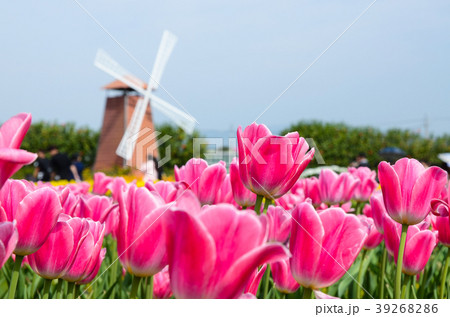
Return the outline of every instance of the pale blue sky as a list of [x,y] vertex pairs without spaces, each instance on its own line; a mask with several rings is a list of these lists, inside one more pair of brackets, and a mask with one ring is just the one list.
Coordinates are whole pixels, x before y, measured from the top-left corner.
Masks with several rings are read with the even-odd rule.
[[[224,130],[251,123],[373,0],[254,1],[93,1],[79,0],[104,26],[125,47],[150,71],[152,66],[163,30],[168,28],[180,38],[160,83],[200,122],[199,130]],[[258,120],[277,130],[301,119],[315,119],[329,121],[341,121],[354,125],[372,125],[384,128],[395,126],[416,129],[423,127],[423,118],[428,113],[432,133],[450,133],[450,62],[450,0],[421,1],[415,0],[378,0],[360,20],[291,88]],[[31,112],[35,120],[56,120],[61,123],[69,121],[100,128],[106,94],[99,88],[110,81],[110,77],[92,66],[97,48],[103,48],[125,67],[147,82],[147,74],[72,0],[47,1],[10,1],[3,5],[0,14],[0,67],[1,121],[21,111]],[[157,94],[173,104],[171,98],[160,89]],[[154,115],[157,122],[167,120],[157,111]]]

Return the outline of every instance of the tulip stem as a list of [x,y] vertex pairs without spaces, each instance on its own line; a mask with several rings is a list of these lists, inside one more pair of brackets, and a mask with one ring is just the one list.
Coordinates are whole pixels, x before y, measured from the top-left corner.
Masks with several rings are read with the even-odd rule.
[[361,214],[362,208],[364,205],[364,203],[358,201],[356,204],[355,209],[355,213],[356,215],[360,215]]
[[75,299],[79,297],[81,285],[77,284],[75,284],[74,291],[74,299]]
[[380,299],[384,299],[384,295],[385,283],[384,279],[385,279],[386,266],[387,258],[387,250],[385,246],[383,245],[382,244],[383,251],[381,263],[380,285]]
[[418,298],[423,299],[424,299],[425,293],[425,289],[427,284],[428,276],[428,272],[427,267],[426,265],[420,277],[419,284],[419,291]]
[[264,209],[263,208],[263,213],[266,214],[269,206],[270,205],[272,204],[272,200],[267,198],[265,198]]
[[257,194],[257,196],[255,204],[254,209],[258,215],[260,215],[261,205],[264,197],[261,195]]
[[402,285],[402,293],[401,298],[403,299],[407,299],[409,298],[409,294],[410,284],[412,276],[408,275],[405,275],[403,287]]
[[362,253],[359,271],[358,276],[356,283],[357,283],[356,288],[356,298],[359,299],[361,298],[361,287],[363,276],[363,268],[364,262],[367,252],[368,251],[364,249]]
[[304,288],[303,295],[303,297],[301,298],[306,299],[311,299],[312,291],[312,289],[308,288]]
[[270,279],[270,267],[268,263],[267,266],[264,276],[264,277],[263,299],[266,299],[268,294],[269,285]]
[[447,277],[449,264],[450,260],[450,249],[449,247],[447,251],[446,260],[443,269],[443,271],[441,279],[440,295],[440,299],[444,299],[445,290],[445,286]]
[[139,287],[140,282],[142,278],[137,276],[134,276],[133,278],[131,291],[130,294],[130,299],[135,299],[137,298],[137,294]]
[[13,268],[9,290],[8,298],[10,299],[14,299],[16,291],[18,279],[19,277],[21,266],[24,256],[18,255],[16,255],[16,257]]
[[149,299],[153,299],[153,295],[154,281],[154,277],[153,275],[148,277],[148,283],[146,293],[146,298]]
[[402,229],[400,242],[397,260],[396,274],[395,281],[395,289],[394,298],[396,299],[400,299],[401,297],[401,291],[402,268],[404,253],[406,242],[406,238],[407,234],[408,226],[407,224],[402,224]]
[[59,279],[57,284],[55,292],[56,296],[57,299],[61,299],[62,297],[62,293],[61,295],[62,290],[62,286],[64,281],[61,279]]
[[75,285],[75,283],[73,282],[68,282],[67,297],[67,299],[74,299]]
[[50,288],[52,283],[52,280],[50,279],[44,279],[44,284],[43,295],[43,299],[49,299]]

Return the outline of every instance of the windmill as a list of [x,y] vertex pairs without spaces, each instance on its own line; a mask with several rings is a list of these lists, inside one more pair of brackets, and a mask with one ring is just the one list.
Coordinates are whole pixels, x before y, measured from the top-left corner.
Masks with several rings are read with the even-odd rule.
[[[148,83],[142,81],[122,67],[103,50],[98,50],[94,65],[116,79],[116,80],[102,88],[108,90],[121,91],[123,95],[107,98],[104,117],[94,169],[110,169],[117,165],[128,164],[136,154],[136,137],[144,127],[154,132],[151,108],[159,110],[187,133],[192,134],[195,124],[194,118],[166,101],[153,94],[153,91],[157,89],[167,62],[177,41],[177,37],[166,30],[163,35]],[[139,153],[145,157],[140,160],[146,160],[147,153],[141,149]],[[156,149],[154,153],[148,153],[157,156]],[[147,148],[152,144],[146,144]]]

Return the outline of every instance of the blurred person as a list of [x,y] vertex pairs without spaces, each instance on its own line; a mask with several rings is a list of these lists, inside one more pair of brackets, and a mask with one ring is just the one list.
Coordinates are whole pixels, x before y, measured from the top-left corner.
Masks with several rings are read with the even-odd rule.
[[142,171],[145,172],[144,179],[145,182],[149,181],[153,182],[157,180],[161,179],[162,175],[161,170],[158,166],[158,162],[156,158],[152,155],[148,155],[147,157],[147,161],[145,162],[141,168]]
[[50,161],[48,160],[44,151],[45,150],[39,149],[37,153],[38,154],[38,158],[36,160],[33,164],[35,168],[34,169],[33,174],[34,180],[39,181],[47,182],[50,181],[51,173]]
[[84,169],[84,165],[82,161],[82,157],[81,153],[77,153],[72,155],[72,160],[71,171],[76,181],[81,181],[83,180],[82,173]]
[[356,167],[354,168],[363,167],[368,167],[370,168],[369,162],[367,158],[365,153],[361,152],[362,153],[359,153],[355,160],[348,166],[351,167]]
[[53,180],[60,180],[64,179],[69,181],[74,179],[74,176],[71,170],[71,166],[72,164],[70,160],[66,154],[60,152],[56,146],[52,146],[48,149],[51,156],[50,161],[51,171],[52,169],[51,178]]

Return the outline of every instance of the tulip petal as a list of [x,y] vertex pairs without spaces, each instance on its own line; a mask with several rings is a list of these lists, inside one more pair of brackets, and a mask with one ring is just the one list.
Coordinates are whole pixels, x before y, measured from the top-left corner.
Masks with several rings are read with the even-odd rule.
[[209,234],[204,226],[194,217],[183,211],[173,211],[169,220],[168,248],[169,270],[171,281],[171,288],[176,298],[198,298],[207,297],[209,283],[214,273],[216,258],[216,252],[214,240]]
[[42,277],[48,279],[57,279],[64,273],[67,266],[74,247],[73,230],[67,222],[58,222],[55,226],[45,242],[38,251],[28,256],[29,262],[34,271]]
[[322,245],[323,249],[320,257],[319,264],[316,270],[321,272],[320,276],[320,280],[316,281],[315,289],[321,288],[334,284],[343,276],[353,263],[358,255],[363,246],[368,233],[366,228],[364,227],[356,216],[345,213],[342,209],[336,208],[330,208],[320,213],[320,219],[323,224],[325,233]]
[[[292,213],[293,220],[291,229],[290,250],[293,256],[290,260],[290,264],[293,277],[300,284],[306,287],[311,286],[314,281],[314,277],[322,249],[322,241],[325,233],[319,215],[309,203],[302,203],[295,208]],[[308,259],[303,256],[308,254]]]
[[269,243],[255,248],[243,256],[234,263],[232,265],[217,286],[216,290],[218,291],[213,298],[236,298],[240,296],[245,288],[254,269],[265,263],[283,260],[289,258],[289,252],[281,244],[275,243]]
[[[447,181],[447,173],[439,167],[430,167],[423,172],[416,181],[413,188],[408,210],[411,210],[408,214],[408,224],[416,224],[422,221],[430,211],[430,202],[432,198],[437,198],[441,192]],[[421,214],[417,212],[422,211]]]
[[126,267],[129,272],[134,275],[143,277],[152,276],[158,273],[167,265],[166,236],[166,218],[171,211],[169,211],[169,204],[155,209],[143,219],[134,233],[133,240],[129,240],[129,244],[127,252],[129,260]]
[[28,194],[20,203],[15,218],[17,221],[17,228],[19,236],[19,239],[14,253],[20,255],[27,255],[36,252],[43,244],[58,220],[58,217],[62,210],[59,199],[55,191],[49,188],[42,188]]
[[300,286],[295,280],[292,276],[289,263],[289,259],[284,261],[279,261],[271,263],[271,269],[275,288],[279,291],[283,293],[287,293],[287,294],[296,292]]
[[402,198],[402,205],[404,209],[408,206],[411,199],[411,194],[416,181],[425,169],[422,164],[418,161],[414,159],[402,158],[394,164],[393,168],[398,176],[400,182]]
[[36,154],[28,152],[24,150],[8,148],[0,148],[0,189],[8,178],[14,174],[24,165],[30,164],[37,158]]
[[17,243],[18,239],[18,235],[15,223],[13,222],[1,222],[0,225],[0,270],[11,255]]
[[265,273],[267,268],[267,264],[264,264],[260,269],[256,269],[252,275],[250,279],[250,283],[249,283],[244,291],[244,294],[248,293],[252,294],[256,296],[261,280]]
[[420,273],[425,267],[435,247],[436,243],[436,237],[434,233],[429,230],[423,230],[413,235],[406,243],[402,269],[404,273],[411,275],[416,275]]
[[402,213],[403,207],[401,187],[399,177],[393,167],[388,163],[383,161],[379,164],[378,169],[380,183],[383,194],[384,203],[387,211],[392,218],[397,222],[402,223]]
[[205,207],[199,217],[205,227],[214,240],[217,252],[217,264],[215,270],[219,272],[224,272],[239,258],[246,253],[262,243],[265,236],[265,231],[259,219],[253,214],[245,212],[237,212],[235,208],[231,205],[225,204]]
[[206,167],[202,173],[199,180],[198,179],[199,184],[198,186],[199,190],[197,194],[199,199],[202,204],[213,204],[217,193],[219,191],[222,184],[225,179],[227,172],[223,162]]
[[0,147],[6,147],[15,149],[19,148],[31,124],[32,117],[31,114],[25,113],[20,113],[6,121],[0,128]]
[[4,210],[9,221],[13,221],[15,217],[16,211],[20,203],[29,192],[30,194],[30,190],[28,190],[26,185],[24,182],[15,180],[10,180],[5,183],[4,187],[0,191],[0,201]]

